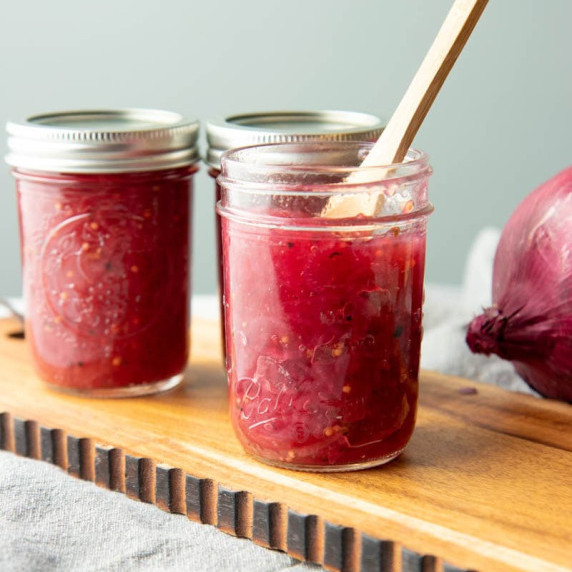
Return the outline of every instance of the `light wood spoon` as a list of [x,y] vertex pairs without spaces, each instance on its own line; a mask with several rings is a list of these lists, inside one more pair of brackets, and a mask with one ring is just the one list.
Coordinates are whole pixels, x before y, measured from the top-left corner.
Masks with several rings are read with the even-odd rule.
[[[399,104],[380,137],[360,167],[384,166],[402,162],[417,132],[446,78],[466,43],[489,0],[456,0],[453,5],[427,54]],[[346,197],[342,195],[331,198],[322,212],[323,216],[339,218],[355,216],[359,214],[374,215],[377,207],[378,196],[368,197],[364,193],[363,197]],[[368,181],[367,173],[357,170],[345,180],[348,184]]]

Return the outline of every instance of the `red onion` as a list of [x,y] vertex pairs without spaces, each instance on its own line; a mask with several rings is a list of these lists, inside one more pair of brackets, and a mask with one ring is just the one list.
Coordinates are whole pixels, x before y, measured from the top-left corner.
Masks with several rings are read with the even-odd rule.
[[524,199],[510,218],[503,231],[495,256],[493,271],[493,305],[473,320],[469,326],[466,338],[469,347],[474,353],[495,354],[512,362],[518,374],[534,389],[545,396],[572,402],[572,165],[540,186]]

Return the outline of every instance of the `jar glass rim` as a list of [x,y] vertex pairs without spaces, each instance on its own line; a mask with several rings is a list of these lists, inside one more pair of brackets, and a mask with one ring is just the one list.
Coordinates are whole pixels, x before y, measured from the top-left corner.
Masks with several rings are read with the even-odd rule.
[[[403,163],[397,163],[362,167],[361,163],[374,146],[373,142],[355,141],[334,142],[275,143],[242,147],[227,151],[222,155],[220,184],[246,183],[255,184],[261,191],[264,186],[275,189],[276,176],[291,176],[292,183],[279,182],[280,187],[293,187],[300,184],[306,175],[338,175],[340,179],[334,186],[343,187],[376,183],[384,183],[411,178],[415,179],[430,175],[432,171],[429,162],[429,154],[417,149],[410,148]],[[358,171],[360,172],[359,183],[346,179]],[[333,187],[333,183],[322,184],[314,182],[311,187]]]
[[361,168],[362,162],[375,144],[363,142],[291,143],[244,147],[227,152],[223,157],[221,173],[217,179],[221,189],[221,199],[217,205],[217,212],[225,218],[248,219],[255,224],[274,224],[274,220],[282,220],[280,227],[287,218],[300,218],[299,226],[310,224],[322,228],[344,225],[385,224],[395,221],[411,221],[428,216],[434,210],[428,199],[428,179],[432,172],[426,153],[411,148],[404,163]]

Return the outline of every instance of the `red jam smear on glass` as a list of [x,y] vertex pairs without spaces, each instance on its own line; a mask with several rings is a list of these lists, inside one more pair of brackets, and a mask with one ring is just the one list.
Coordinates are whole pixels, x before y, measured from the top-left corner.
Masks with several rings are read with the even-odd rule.
[[413,431],[417,408],[425,246],[425,230],[401,232],[398,227],[369,237],[331,232],[254,227],[223,218],[223,239],[225,243],[226,332],[229,355],[230,405],[232,424],[246,451],[265,461],[299,468],[357,466],[394,457],[405,447]]
[[71,389],[122,388],[166,380],[182,372],[188,357],[188,300],[190,179],[195,167],[133,174],[72,175],[17,173],[25,295],[27,308],[26,331],[40,376],[49,384]]

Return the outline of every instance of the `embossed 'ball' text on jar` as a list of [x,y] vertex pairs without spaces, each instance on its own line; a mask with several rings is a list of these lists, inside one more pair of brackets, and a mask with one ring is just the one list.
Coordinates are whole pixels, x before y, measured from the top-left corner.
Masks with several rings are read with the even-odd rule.
[[269,145],[243,148],[224,154],[219,182],[223,194],[218,205],[222,226],[227,361],[230,415],[236,434],[247,452],[264,462],[287,468],[314,471],[339,471],[365,468],[385,463],[399,455],[410,439],[416,420],[427,216],[434,210],[428,199],[428,181],[431,171],[426,154],[411,149],[404,163],[378,167],[359,167],[373,144],[352,142]]
[[17,186],[27,337],[38,374],[50,387],[86,396],[111,397],[142,395],[172,388],[182,379],[188,356],[190,238],[189,225],[193,173],[197,170],[198,122],[168,111],[128,109],[122,110],[71,111],[40,115],[7,125],[9,152],[5,160],[11,165]]

